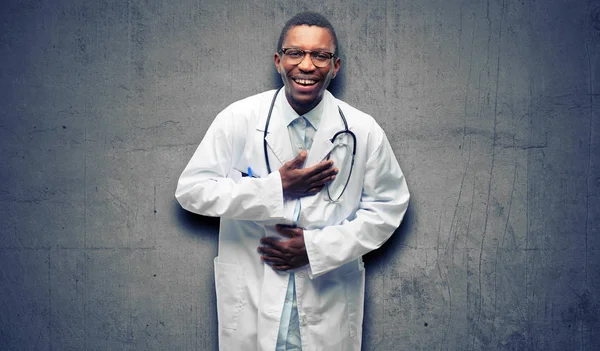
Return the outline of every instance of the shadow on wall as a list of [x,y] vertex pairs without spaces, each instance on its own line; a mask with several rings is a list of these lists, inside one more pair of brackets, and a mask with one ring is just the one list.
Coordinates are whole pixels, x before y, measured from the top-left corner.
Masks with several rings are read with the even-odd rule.
[[399,228],[394,233],[387,242],[383,244],[380,248],[369,253],[363,256],[363,260],[366,265],[370,265],[371,267],[378,266],[386,267],[389,262],[391,261],[393,256],[398,254],[398,251],[403,247],[405,247],[409,236],[413,231],[415,220],[415,214],[413,208],[409,202],[409,206],[402,222]]
[[211,217],[195,214],[182,208],[176,200],[173,200],[174,211],[177,221],[180,225],[187,233],[191,233],[194,235],[206,236],[217,240],[220,220],[218,217]]
[[[363,258],[365,264],[372,266],[386,266],[392,258],[401,248],[405,246],[409,235],[413,230],[415,218],[413,207],[409,205],[401,225],[394,233],[388,241],[378,249],[366,254]],[[181,226],[185,231],[194,235],[205,236],[218,241],[218,234],[220,219],[216,217],[203,216],[186,211],[174,199],[173,204],[176,217]]]

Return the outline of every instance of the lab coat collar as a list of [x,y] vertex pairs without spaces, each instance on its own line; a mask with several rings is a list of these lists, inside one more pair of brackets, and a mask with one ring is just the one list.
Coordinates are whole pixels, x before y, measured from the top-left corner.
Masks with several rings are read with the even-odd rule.
[[[333,96],[330,92],[326,90],[322,100],[315,108],[304,115],[317,131],[314,138],[313,143],[304,167],[309,167],[318,163],[325,158],[332,149],[333,145],[330,139],[337,131],[345,129],[343,123],[340,117],[337,105]],[[288,124],[299,116],[291,107],[286,99],[284,89],[279,92],[274,105],[266,139],[268,146],[272,152],[278,159],[278,163],[273,159],[269,159],[271,167],[271,171],[278,169],[284,163],[294,158],[287,128]],[[264,133],[266,121],[271,100],[274,95],[268,94],[269,98],[260,110],[261,115],[256,128],[258,132]]]
[[326,90],[322,101],[323,107],[322,119],[320,119],[319,126],[314,137],[313,143],[304,167],[310,167],[325,159],[332,149],[334,145],[330,140],[337,131],[344,129],[344,125],[339,113],[336,100],[330,92]]
[[[286,119],[281,117],[288,115],[284,111],[283,100],[286,100],[283,87],[278,93],[273,108],[268,128],[267,135],[265,139],[271,152],[275,155],[277,159],[269,158],[271,171],[274,171],[281,167],[284,163],[293,159],[293,155],[287,127],[289,123]],[[268,94],[268,102],[261,104],[259,121],[255,129],[260,133],[262,138],[265,130],[265,126],[271,102],[273,98],[272,94]],[[297,118],[297,114],[292,119]],[[273,90],[273,94],[277,92]]]
[[314,128],[318,130],[320,122],[321,121],[326,103],[324,98],[320,101],[318,105],[308,112],[303,115],[299,115],[292,107],[286,97],[281,99],[282,112],[282,116],[287,126],[291,123],[296,119],[301,116],[305,117]]

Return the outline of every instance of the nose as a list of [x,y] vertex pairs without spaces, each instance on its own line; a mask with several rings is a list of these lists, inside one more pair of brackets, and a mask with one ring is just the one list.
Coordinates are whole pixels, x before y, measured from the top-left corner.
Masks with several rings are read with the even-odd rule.
[[317,68],[314,65],[310,56],[310,53],[305,53],[304,57],[300,63],[298,64],[298,68],[303,71],[307,71],[308,72],[313,71]]

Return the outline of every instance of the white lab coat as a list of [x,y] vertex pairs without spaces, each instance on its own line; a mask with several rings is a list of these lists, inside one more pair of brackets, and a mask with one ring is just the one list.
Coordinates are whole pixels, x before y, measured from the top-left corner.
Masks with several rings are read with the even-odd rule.
[[[271,174],[267,174],[263,148],[263,134],[269,107],[275,91],[268,91],[234,103],[217,116],[180,178],[175,196],[185,210],[205,215],[222,217],[220,223],[218,256],[214,261],[220,350],[274,350],[276,343],[289,274],[275,271],[269,266],[262,263],[256,250],[261,236],[280,236],[274,229],[276,223],[291,224],[296,201],[301,201],[302,209],[298,225],[304,229],[305,242],[310,264],[295,271],[295,280],[303,351],[321,350],[334,351],[360,350],[361,345],[365,279],[362,255],[381,246],[400,224],[408,205],[409,194],[404,177],[384,132],[372,117],[335,98],[327,90],[324,95],[325,109],[305,165],[309,167],[323,160],[329,153],[340,173],[332,185],[333,192],[340,191],[350,164],[350,155],[341,147],[334,148],[330,140],[337,131],[345,129],[336,107],[341,107],[351,129],[357,136],[357,148],[352,176],[345,192],[338,202],[330,202],[325,189],[315,196],[284,200],[278,168],[294,157],[286,124],[278,117],[285,95],[283,89],[279,94],[273,110],[267,137]],[[248,166],[257,178],[242,177],[241,172],[247,173]],[[348,143],[349,137],[341,136],[335,144]]]

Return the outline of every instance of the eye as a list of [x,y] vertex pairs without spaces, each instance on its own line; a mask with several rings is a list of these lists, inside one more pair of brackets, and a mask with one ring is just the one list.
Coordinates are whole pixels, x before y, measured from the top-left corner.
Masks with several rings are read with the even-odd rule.
[[325,61],[330,59],[330,54],[326,52],[314,52],[313,55],[313,57],[320,61]]
[[303,56],[303,52],[299,50],[293,49],[289,50],[288,49],[285,53],[285,55],[291,58],[297,58]]

